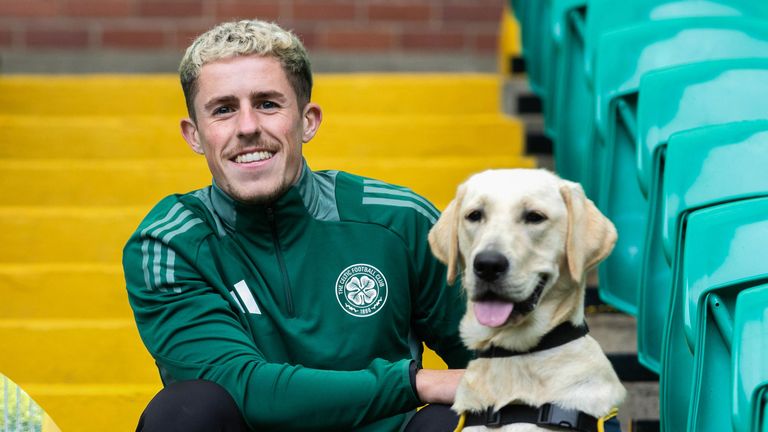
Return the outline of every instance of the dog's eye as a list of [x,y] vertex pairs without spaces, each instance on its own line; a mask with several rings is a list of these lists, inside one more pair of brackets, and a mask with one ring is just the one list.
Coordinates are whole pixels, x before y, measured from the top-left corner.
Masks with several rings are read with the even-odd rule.
[[466,219],[469,221],[474,222],[478,222],[483,218],[483,214],[481,210],[474,210],[472,211],[466,215]]
[[525,223],[530,224],[538,224],[543,222],[548,219],[544,214],[538,211],[526,211],[523,215],[523,219]]

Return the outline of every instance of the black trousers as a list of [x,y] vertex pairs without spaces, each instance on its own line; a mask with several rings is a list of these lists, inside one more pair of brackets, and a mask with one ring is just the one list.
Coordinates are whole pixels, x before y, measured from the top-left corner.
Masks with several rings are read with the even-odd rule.
[[[201,381],[182,381],[167,386],[152,399],[141,416],[136,431],[141,432],[252,432],[246,424],[235,402],[224,388],[212,382],[199,380]],[[429,405],[415,414],[403,432],[452,432],[457,424],[459,417],[444,405]]]

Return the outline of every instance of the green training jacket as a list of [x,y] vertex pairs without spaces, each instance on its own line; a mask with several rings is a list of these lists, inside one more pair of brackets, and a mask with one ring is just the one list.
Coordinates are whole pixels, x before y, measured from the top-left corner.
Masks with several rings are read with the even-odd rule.
[[123,263],[129,299],[142,340],[155,360],[164,383],[201,378],[221,384],[233,397],[251,428],[261,431],[319,430],[331,431],[397,431],[419,402],[408,373],[412,359],[420,359],[422,340],[454,368],[464,367],[471,357],[459,339],[458,324],[466,306],[458,287],[446,285],[445,267],[432,257],[426,237],[439,212],[427,201],[407,189],[337,171],[312,171],[305,165],[298,182],[270,206],[247,206],[232,199],[215,186],[163,199],[141,223],[124,248]]

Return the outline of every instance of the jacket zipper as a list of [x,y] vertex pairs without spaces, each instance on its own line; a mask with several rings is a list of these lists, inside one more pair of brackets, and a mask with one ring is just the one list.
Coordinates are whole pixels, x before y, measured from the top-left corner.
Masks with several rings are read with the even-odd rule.
[[289,279],[287,269],[280,245],[276,222],[273,207],[267,207],[267,215],[271,230],[273,242],[279,266],[283,281],[283,286],[288,316],[293,318],[294,314],[294,308]]

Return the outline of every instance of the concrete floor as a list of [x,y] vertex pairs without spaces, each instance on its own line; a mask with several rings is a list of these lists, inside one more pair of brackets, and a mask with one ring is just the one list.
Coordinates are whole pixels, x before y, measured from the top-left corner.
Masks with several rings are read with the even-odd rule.
[[[620,313],[599,313],[586,316],[591,334],[600,344],[606,353],[636,353],[637,345],[636,323],[634,318]],[[620,409],[619,415],[622,425],[627,425],[630,419],[657,420],[659,416],[658,382],[625,382],[623,384],[627,390],[627,397],[624,404]]]

